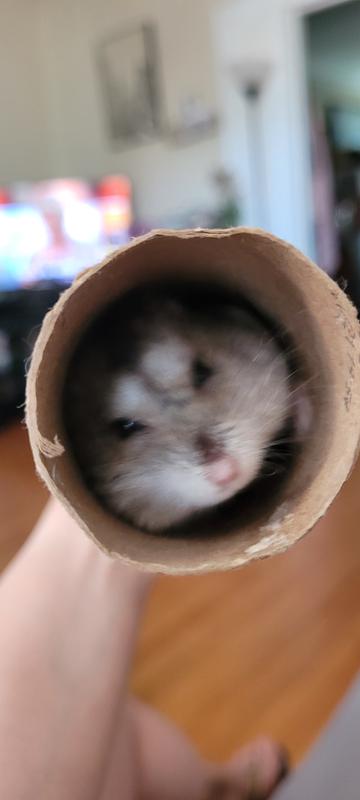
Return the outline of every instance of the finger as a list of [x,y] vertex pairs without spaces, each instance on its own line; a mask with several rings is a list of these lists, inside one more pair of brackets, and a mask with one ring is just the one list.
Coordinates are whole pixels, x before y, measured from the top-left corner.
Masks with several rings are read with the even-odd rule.
[[0,775],[1,797],[24,797],[30,784],[34,796],[52,798],[70,797],[74,800],[86,800],[98,796],[121,706],[125,702],[128,674],[149,579],[106,557],[79,530],[76,524],[57,503],[51,501],[28,543],[5,574],[0,586],[0,747]]
[[[230,759],[223,769],[224,782],[231,786],[235,797],[243,797],[249,800],[264,800],[270,796],[278,784],[285,776],[288,770],[288,761],[285,749],[268,738],[262,737],[243,748]],[[225,792],[224,800],[229,797]]]
[[108,750],[108,760],[104,770],[103,785],[96,800],[138,800],[139,796],[140,768],[137,750],[137,735],[130,701],[124,706],[120,706],[116,728]]
[[101,553],[79,529],[76,523],[58,502],[50,501],[27,543],[3,576],[0,588],[2,599],[0,606],[0,634],[9,636],[12,644],[24,650],[28,647],[28,657],[41,651],[43,659],[54,655],[61,658],[62,667],[83,683],[87,677],[89,663],[99,667],[101,674],[113,670],[120,681],[125,684],[135,642],[137,628],[151,578]]
[[[138,757],[134,760],[139,766],[140,782],[138,800],[209,800],[266,800],[284,775],[284,750],[269,739],[260,739],[243,748],[231,758],[229,762],[223,766],[209,763],[200,757],[186,737],[166,719],[149,707],[134,701],[132,707],[135,723],[135,741],[138,747]],[[118,800],[116,795],[105,800]]]
[[207,800],[209,790],[216,768],[201,758],[185,735],[168,720],[151,708],[133,699],[132,704],[132,710],[137,750],[137,760],[140,778],[139,794],[135,800],[194,800]]

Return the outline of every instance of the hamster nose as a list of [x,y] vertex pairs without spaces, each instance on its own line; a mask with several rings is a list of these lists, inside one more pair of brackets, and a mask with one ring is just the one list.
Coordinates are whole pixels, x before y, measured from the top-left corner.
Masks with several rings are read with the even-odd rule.
[[216,485],[221,486],[225,486],[231,483],[239,477],[240,471],[239,465],[236,459],[230,455],[225,453],[221,447],[210,437],[205,434],[200,434],[197,439],[197,447],[201,454],[202,460],[206,467],[207,478]]
[[224,487],[230,484],[240,476],[240,470],[237,462],[231,455],[225,455],[209,464],[207,472],[208,479],[215,485]]

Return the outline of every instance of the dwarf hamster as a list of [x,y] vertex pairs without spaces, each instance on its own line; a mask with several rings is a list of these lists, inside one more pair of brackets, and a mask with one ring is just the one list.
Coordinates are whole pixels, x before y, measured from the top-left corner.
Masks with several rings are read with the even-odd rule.
[[268,453],[289,419],[297,416],[297,390],[286,349],[276,334],[274,325],[262,317],[249,302],[218,288],[188,287],[172,285],[134,290],[108,308],[83,336],[68,369],[64,398],[68,437],[85,480],[109,510],[145,530],[161,531],[221,504],[251,484],[267,463]]

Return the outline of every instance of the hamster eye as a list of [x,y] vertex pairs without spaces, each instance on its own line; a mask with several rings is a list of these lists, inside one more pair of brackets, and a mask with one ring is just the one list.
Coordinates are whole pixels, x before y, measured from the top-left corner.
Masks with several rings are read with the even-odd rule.
[[146,426],[140,422],[136,420],[128,418],[120,418],[111,422],[111,429],[122,439],[126,439],[135,434],[145,429]]
[[196,359],[193,365],[193,382],[194,388],[201,388],[213,374],[212,368],[207,365],[200,359]]

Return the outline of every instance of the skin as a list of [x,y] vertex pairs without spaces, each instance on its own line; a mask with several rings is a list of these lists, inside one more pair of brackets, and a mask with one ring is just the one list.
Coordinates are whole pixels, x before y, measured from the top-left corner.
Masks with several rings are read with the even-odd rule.
[[169,722],[128,695],[128,680],[138,628],[152,579],[106,557],[82,533],[60,505],[54,499],[48,505],[26,544],[2,576],[0,586],[0,795],[8,800],[159,800],[252,800],[268,797],[279,778],[283,765],[282,754],[278,746],[266,739],[259,740],[238,753],[225,765],[210,764],[199,757],[185,737]]

